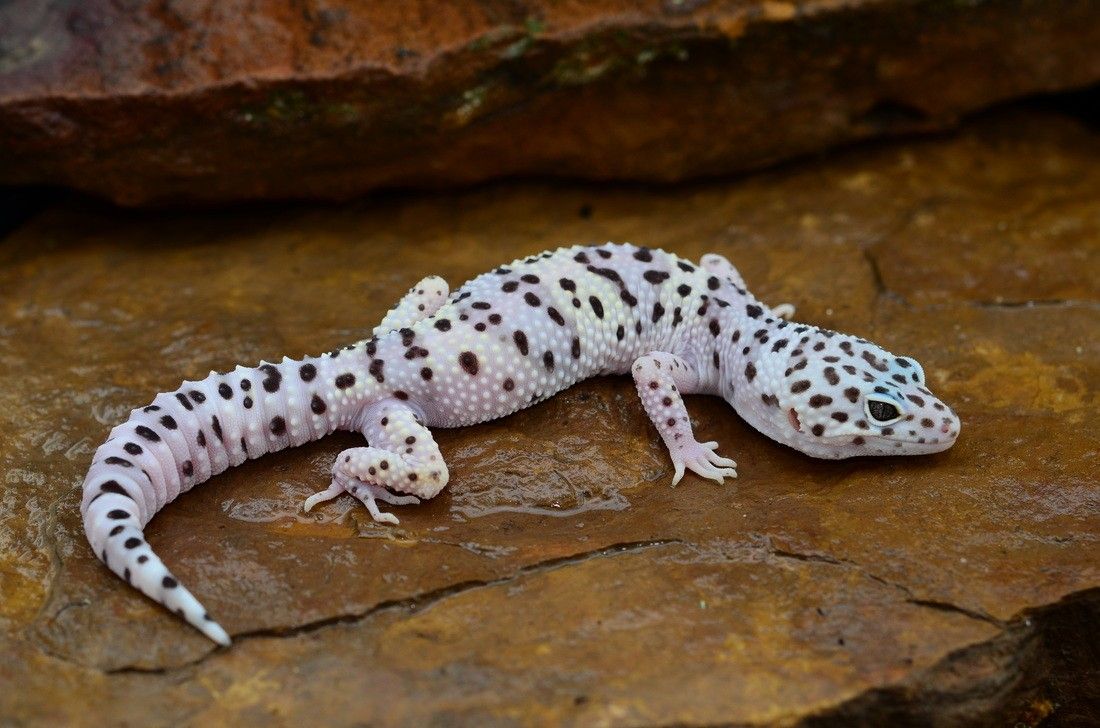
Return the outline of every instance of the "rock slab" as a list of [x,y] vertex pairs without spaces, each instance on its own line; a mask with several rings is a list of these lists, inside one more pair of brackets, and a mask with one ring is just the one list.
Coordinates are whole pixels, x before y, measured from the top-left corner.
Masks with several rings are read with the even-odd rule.
[[409,0],[398,3],[248,2],[241,0],[89,0],[80,3],[13,0],[0,4],[0,184],[66,185],[130,205],[271,198],[345,199],[378,188],[462,185],[503,176],[544,176],[607,180],[671,181],[753,168],[855,139],[944,128],[965,113],[1011,97],[1083,86],[1100,81],[1100,6],[1093,0],[620,0],[489,2]]
[[[1095,133],[1056,115],[1012,114],[984,120],[955,137],[851,151],[812,167],[675,190],[510,186],[442,196],[394,196],[382,202],[185,214],[122,211],[60,204],[0,242],[0,654],[0,723],[19,725],[337,724],[416,725],[1074,726],[1096,724],[1100,605],[1098,433],[1093,421],[1100,399],[1100,141]],[[695,258],[712,249],[730,257],[764,301],[796,303],[802,320],[866,336],[921,360],[934,387],[963,417],[963,435],[954,449],[933,457],[826,462],[807,458],[755,434],[717,398],[691,398],[696,430],[737,457],[741,477],[722,487],[691,476],[672,489],[670,463],[627,378],[596,379],[501,421],[437,433],[453,483],[429,504],[400,509],[401,527],[379,526],[346,496],[304,515],[303,497],[326,484],[332,457],[361,440],[347,434],[250,462],[191,492],[151,521],[147,538],[236,638],[222,651],[107,572],[88,550],[78,518],[79,487],[91,454],[113,424],[157,392],[240,362],[327,350],[363,336],[415,279],[438,272],[455,284],[496,263],[562,244],[610,239],[667,248]]]

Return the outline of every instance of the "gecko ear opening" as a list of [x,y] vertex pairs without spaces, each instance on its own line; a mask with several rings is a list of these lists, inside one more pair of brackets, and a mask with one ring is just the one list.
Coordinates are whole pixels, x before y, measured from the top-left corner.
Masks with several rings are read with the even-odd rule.
[[801,432],[801,424],[797,413],[795,409],[791,408],[788,412],[788,418],[791,425],[796,431]]

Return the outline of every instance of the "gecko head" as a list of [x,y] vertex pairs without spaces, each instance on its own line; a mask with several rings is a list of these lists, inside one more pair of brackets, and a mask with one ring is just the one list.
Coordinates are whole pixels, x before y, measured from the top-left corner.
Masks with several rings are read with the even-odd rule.
[[960,431],[960,420],[954,412],[928,389],[922,366],[912,358],[895,355],[868,341],[827,331],[817,331],[793,350],[777,398],[785,420],[785,442],[811,456],[834,459],[874,455],[909,455],[939,452],[952,446]]

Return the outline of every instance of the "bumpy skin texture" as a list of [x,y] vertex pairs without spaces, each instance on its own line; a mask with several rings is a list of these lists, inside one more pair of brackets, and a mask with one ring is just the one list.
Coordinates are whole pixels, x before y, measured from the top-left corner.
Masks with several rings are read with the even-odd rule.
[[416,284],[366,340],[325,355],[214,374],[157,396],[150,405],[133,411],[97,451],[84,484],[82,510],[88,541],[109,569],[223,646],[230,638],[144,542],[143,527],[168,501],[233,465],[343,429],[362,432],[370,446],[347,449],[336,458],[331,487],[307,499],[304,510],[346,492],[362,500],[376,520],[397,523],[396,517],[379,509],[377,501],[402,505],[433,497],[448,483],[448,470],[429,428],[462,426],[501,417],[541,401],[587,377],[631,372],[645,409],[670,451],[677,483],[687,470],[718,481],[736,476],[734,461],[716,454],[716,444],[696,442],[681,394],[719,394],[755,429],[810,456],[822,458],[933,453],[952,446],[960,430],[959,418],[926,388],[922,367],[910,358],[896,356],[863,339],[786,321],[792,306],[768,307],[748,293],[738,272],[724,257],[711,254],[695,264],[659,250],[609,244],[601,246],[564,248],[519,260],[473,279],[451,295],[444,280],[432,275]]

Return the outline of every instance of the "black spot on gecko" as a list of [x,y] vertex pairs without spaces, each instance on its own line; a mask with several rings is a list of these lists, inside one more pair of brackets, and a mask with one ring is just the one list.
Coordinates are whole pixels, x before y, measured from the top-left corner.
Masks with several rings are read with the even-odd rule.
[[552,371],[554,367],[554,357],[551,351],[547,350],[543,356],[543,361],[544,365],[547,369]]
[[745,370],[745,374],[748,381],[752,381],[756,375],[757,371],[753,363],[749,362],[746,366]]
[[191,390],[188,394],[193,401],[200,404],[204,403],[206,399],[205,395],[203,393],[196,390]]
[[124,449],[128,454],[136,456],[142,454],[143,450],[140,446],[133,442],[124,444]]
[[185,477],[192,477],[194,470],[193,464],[191,460],[185,460],[181,465],[181,469]]
[[135,429],[136,434],[149,441],[154,442],[159,442],[161,439],[157,433],[148,427],[143,425],[138,425]]
[[205,434],[202,430],[199,430],[196,437],[196,441],[199,447],[205,448],[207,444]]
[[[580,342],[580,338],[574,337],[571,344],[571,353],[573,358],[576,359],[580,357],[581,349]],[[619,332],[622,332],[622,327],[620,325]]]
[[633,253],[633,257],[637,260],[644,262],[650,262],[654,259],[650,250],[645,248],[641,248]]
[[529,352],[528,341],[524,332],[520,330],[516,330],[513,334],[513,339],[515,344],[522,355],[526,356]]
[[763,313],[763,309],[759,305],[753,304],[748,304],[746,307],[746,314],[751,318],[755,319],[760,317]]
[[219,440],[223,440],[223,434],[220,422],[217,416],[212,416],[212,428],[214,433]]
[[506,378],[503,383],[502,386],[505,391],[511,391],[514,389],[515,385],[514,381],[510,378]]
[[565,326],[565,321],[563,317],[557,309],[551,306],[552,307],[548,307],[547,312],[551,319],[560,326]]
[[670,277],[669,273],[665,271],[649,270],[644,272],[643,277],[646,281],[654,285],[660,285]]
[[437,330],[445,332],[451,330],[451,322],[447,319],[439,319],[434,322],[434,326]]
[[690,264],[683,261],[677,261],[677,266],[682,270],[686,272],[694,272],[695,267]]
[[602,319],[604,315],[604,311],[602,303],[596,296],[589,296],[589,302],[597,318]]
[[161,425],[167,429],[171,430],[175,430],[178,426],[176,420],[172,417],[168,415],[164,415],[159,420]]
[[540,279],[536,275],[528,273],[521,276],[521,280],[527,283],[532,284],[536,284],[540,283]]
[[218,385],[218,393],[222,398],[227,400],[231,399],[233,395],[233,391],[231,387],[227,383],[223,382]]
[[124,520],[130,518],[130,514],[128,511],[120,509],[114,509],[109,511],[107,515],[108,518],[114,520]]
[[273,364],[266,364],[259,367],[259,369],[265,372],[266,376],[262,383],[263,388],[270,393],[278,391],[282,380],[282,376],[278,369]]
[[579,263],[583,264],[587,264],[591,261],[584,252],[580,252],[574,256],[574,260]]
[[128,492],[115,480],[108,480],[101,484],[100,489],[102,493],[109,493],[123,496],[132,499]]
[[124,547],[131,550],[138,547],[142,545],[142,539],[135,537],[129,537],[124,543]]
[[717,319],[711,319],[709,323],[709,329],[712,336],[717,337],[720,332],[720,325]]
[[620,293],[620,297],[628,306],[633,307],[637,305],[638,299],[629,291],[624,288]]
[[420,377],[426,381],[431,380],[433,376],[433,372],[431,368],[427,367],[423,367],[420,371]]
[[848,416],[846,413],[838,411],[839,412],[833,412],[831,416],[833,419],[839,422],[845,422],[848,420]]
[[799,380],[791,384],[790,391],[795,394],[801,393],[807,391],[811,386],[811,382],[807,380]]
[[320,396],[314,393],[311,400],[311,411],[315,414],[319,415],[324,413],[328,407]]
[[816,394],[809,399],[809,405],[814,408],[820,408],[832,403],[832,397],[826,395]]
[[825,427],[821,424],[817,424],[812,427],[811,431],[814,435],[820,437],[824,432]]
[[713,291],[718,289],[720,285],[720,280],[716,277],[710,276],[707,281],[708,288]]
[[854,387],[850,387],[843,390],[846,397],[850,402],[854,403],[858,401],[860,392],[858,388]]
[[616,330],[616,337],[618,341],[622,341],[625,336],[625,331],[624,326],[620,324]]
[[178,587],[178,583],[176,579],[169,575],[163,576],[162,583],[163,587],[167,589],[173,589]]
[[242,391],[247,392],[251,390],[252,386],[251,381],[247,379],[243,379],[239,385]]
[[655,323],[662,317],[665,312],[664,308],[659,301],[654,304],[651,319],[652,322]]
[[[344,373],[335,378],[335,386],[339,389],[346,389],[354,386],[356,380],[354,375],[350,373]],[[382,360],[374,360],[378,362]]]
[[458,360],[462,368],[471,376],[476,376],[479,370],[479,364],[477,356],[473,352],[465,351],[459,355]]
[[280,416],[275,416],[270,423],[270,430],[275,436],[280,436],[286,433],[286,423],[284,418]]
[[829,384],[835,386],[840,382],[840,378],[834,367],[826,367],[823,371],[823,376]]
[[622,284],[622,280],[618,273],[614,269],[608,268],[600,268],[593,266],[588,266],[587,270],[591,273],[598,275],[621,285]]
[[316,367],[311,363],[305,363],[299,369],[299,374],[302,381],[306,382],[310,382],[316,377],[317,371]]
[[187,411],[193,411],[193,406],[183,393],[176,393],[175,396],[181,404]]
[[527,304],[533,307],[538,307],[541,303],[541,299],[536,295],[532,292],[529,291],[524,294],[524,299]]
[[561,288],[567,291],[572,292],[576,292],[576,287],[575,282],[570,279],[566,278],[562,278],[558,281]]
[[507,281],[502,284],[501,290],[506,293],[510,293],[514,292],[518,289],[519,283],[516,281]]
[[471,304],[471,308],[479,310],[489,310],[492,306],[487,302],[479,301]]
[[373,359],[368,368],[368,372],[380,383],[384,382],[385,377],[384,376],[383,371],[385,363],[383,359]]
[[489,323],[493,325],[499,325],[502,321],[502,315],[494,313],[490,315],[489,314],[488,319]]

